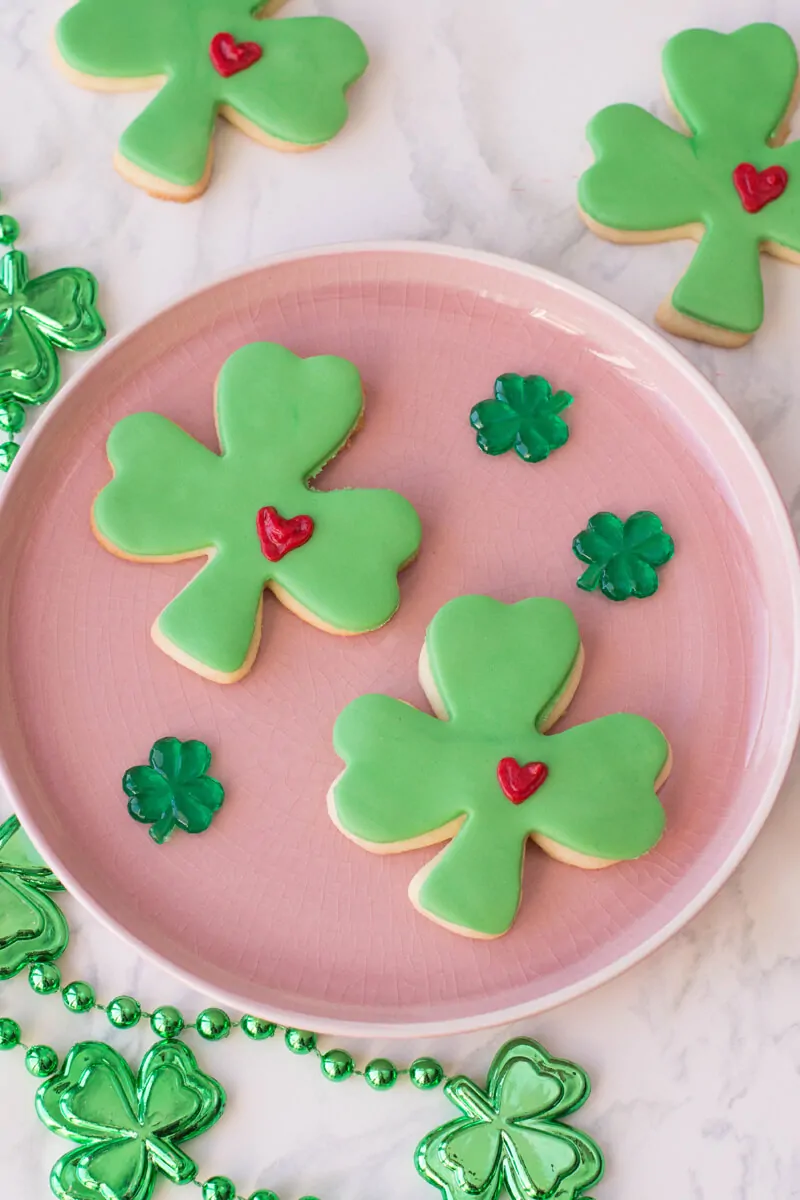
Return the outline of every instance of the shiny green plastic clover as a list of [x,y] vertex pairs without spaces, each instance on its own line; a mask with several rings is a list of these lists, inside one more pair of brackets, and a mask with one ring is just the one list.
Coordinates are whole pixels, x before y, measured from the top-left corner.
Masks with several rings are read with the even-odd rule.
[[587,528],[573,539],[573,552],[583,562],[589,564],[576,583],[584,591],[593,591],[599,586],[603,594],[615,601],[623,601],[632,597],[645,598],[653,595],[658,589],[659,581],[656,569],[666,564],[674,555],[674,541],[663,529],[662,521],[652,512],[642,511],[634,514],[624,523],[612,513],[596,513],[589,521]]
[[79,0],[59,21],[54,39],[68,77],[80,85],[103,91],[131,90],[132,82],[161,90],[122,135],[115,164],[128,179],[157,195],[185,201],[202,192],[210,179],[214,128],[219,114],[256,140],[280,149],[310,149],[327,143],[347,120],[346,89],[364,73],[369,61],[359,35],[341,21],[321,16],[268,19],[282,4],[282,0],[127,0]]
[[0,261],[0,402],[13,401],[40,406],[54,395],[60,385],[60,368],[55,349],[83,351],[95,348],[105,337],[105,327],[96,307],[97,283],[93,275],[81,268],[62,268],[33,279],[29,279],[27,258],[21,251],[11,250]]
[[157,645],[180,663],[213,680],[230,684],[251,670],[260,642],[265,587],[294,614],[331,633],[359,634],[381,627],[393,616],[400,602],[397,572],[417,554],[421,537],[420,519],[410,503],[394,491],[356,488],[324,491],[309,487],[309,480],[344,447],[362,419],[365,398],[356,366],[334,355],[302,359],[275,343],[254,343],[237,350],[222,367],[216,390],[216,418],[222,453],[215,453],[159,413],[136,413],[121,420],[109,435],[108,452],[115,478],[96,497],[92,526],[103,545],[124,557],[153,562],[206,556],[208,562],[158,617],[151,632]]
[[122,787],[128,798],[128,811],[136,821],[151,824],[150,837],[158,844],[165,842],[177,827],[189,833],[199,833],[207,830],[224,800],[224,790],[221,783],[207,774],[211,764],[211,752],[207,745],[197,740],[182,742],[173,736],[156,741],[150,753],[148,766],[131,767],[123,776]]
[[150,1200],[160,1172],[178,1185],[194,1180],[197,1165],[177,1145],[206,1132],[222,1115],[226,1096],[220,1084],[200,1070],[190,1049],[181,1042],[168,1041],[150,1048],[136,1076],[121,1055],[105,1043],[87,1042],[73,1046],[60,1072],[40,1085],[36,1098],[37,1114],[50,1131],[79,1144],[56,1163],[50,1178],[52,1191],[61,1200]]
[[429,1134],[416,1149],[416,1166],[422,1177],[439,1189],[446,1200],[496,1200],[505,1188],[512,1200],[577,1200],[602,1177],[604,1166],[601,1150],[589,1136],[564,1123],[562,1119],[580,1108],[589,1096],[590,1080],[578,1065],[551,1057],[540,1045],[523,1037],[508,1042],[497,1054],[490,1068],[485,1092],[465,1076],[452,1079],[445,1085],[445,1094],[464,1115]]
[[479,937],[499,937],[510,929],[520,904],[526,844],[532,838],[551,856],[577,867],[597,868],[644,855],[659,841],[666,818],[656,793],[670,771],[669,743],[656,725],[633,713],[611,714],[552,735],[546,732],[566,710],[578,686],[584,657],[577,622],[567,605],[551,598],[534,598],[508,605],[485,596],[462,596],[440,608],[428,629],[420,665],[420,680],[435,717],[397,699],[377,694],[359,696],[342,711],[334,727],[334,748],[346,767],[329,791],[329,813],[339,829],[360,846],[375,853],[395,853],[440,843],[448,845],[419,871],[409,884],[409,897],[419,912],[456,933]]
[[573,396],[564,391],[553,392],[548,380],[536,375],[524,377],[510,372],[500,376],[495,382],[495,399],[478,402],[470,412],[470,422],[477,434],[477,443],[481,450],[490,455],[500,455],[513,448],[519,457],[527,462],[539,462],[547,458],[552,451],[564,445],[569,438],[569,427],[558,414],[573,403]]
[[36,853],[14,815],[0,824],[0,980],[10,979],[30,964],[55,961],[64,951],[68,943],[69,929],[61,912],[49,893],[63,890],[62,885]]
[[681,120],[682,132],[669,127],[649,112],[633,104],[614,104],[595,115],[586,131],[597,161],[579,182],[579,207],[591,229],[614,242],[666,241],[685,236],[701,242],[686,273],[656,314],[661,324],[677,334],[727,346],[741,345],[762,325],[764,307],[760,251],[800,262],[800,140],[783,144],[788,134],[798,72],[797,52],[789,33],[773,24],[759,22],[727,35],[704,29],[685,30],[667,42],[663,52],[663,76],[668,94]]

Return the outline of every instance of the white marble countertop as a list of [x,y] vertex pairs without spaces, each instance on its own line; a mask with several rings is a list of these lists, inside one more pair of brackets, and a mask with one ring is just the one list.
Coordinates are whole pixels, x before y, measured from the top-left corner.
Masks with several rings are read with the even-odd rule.
[[[187,207],[156,202],[122,181],[110,167],[115,139],[143,102],[136,96],[107,97],[73,90],[49,65],[48,40],[61,0],[2,0],[0,7],[0,182],[3,209],[17,216],[36,272],[75,262],[94,271],[102,283],[102,308],[112,332],[130,327],[172,298],[273,253],[312,244],[379,238],[431,239],[504,253],[553,269],[608,296],[647,321],[690,257],[687,244],[617,249],[591,237],[575,215],[575,182],[590,158],[582,133],[587,119],[605,103],[630,99],[665,114],[658,92],[660,47],[669,35],[693,24],[728,30],[753,20],[777,20],[800,42],[800,14],[793,0],[436,0],[293,0],[286,15],[321,12],[346,19],[360,31],[372,54],[372,68],[352,96],[352,121],[331,149],[298,159],[268,152],[226,126],[218,135],[216,176],[206,197]],[[588,1067],[595,1090],[579,1121],[605,1148],[609,1169],[596,1200],[784,1199],[800,1195],[800,964],[799,909],[800,776],[795,769],[755,849],[721,893],[687,929],[648,961],[599,991],[518,1029]],[[275,1042],[252,1046],[239,1037],[202,1049],[202,1062],[229,1090],[228,1114],[192,1148],[203,1174],[231,1174],[243,1193],[269,1185],[285,1200],[311,1194],[325,1200],[396,1200],[435,1195],[415,1172],[411,1155],[420,1136],[455,1113],[439,1094],[416,1094],[408,1085],[378,1096],[356,1080],[333,1090],[313,1061],[296,1059]],[[730,353],[684,343],[680,348],[714,381],[760,447],[794,516],[800,519],[800,410],[792,386],[800,374],[800,270],[768,259],[764,264],[768,301],[767,325],[748,348]],[[66,899],[73,936],[64,976],[95,981],[105,997],[131,991],[150,1007],[169,1001],[194,1014],[204,1002],[140,957]],[[49,1168],[65,1147],[38,1123],[21,1055],[8,1054],[0,1064],[0,1192],[29,1200],[47,1197]],[[26,1038],[58,1046],[110,1033],[103,1015],[72,1017],[57,1001],[35,999],[22,978],[3,987],[0,1009],[22,1021]],[[401,1060],[427,1052],[480,1079],[506,1030],[435,1043],[354,1046],[361,1061],[382,1050]],[[145,1027],[112,1039],[134,1057],[150,1043]],[[178,1195],[165,1181],[157,1194]]]

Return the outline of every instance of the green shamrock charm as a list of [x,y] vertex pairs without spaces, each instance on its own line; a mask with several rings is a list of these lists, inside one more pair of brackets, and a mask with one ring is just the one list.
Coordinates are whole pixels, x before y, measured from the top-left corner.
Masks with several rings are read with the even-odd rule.
[[123,133],[114,164],[127,179],[158,197],[186,201],[202,193],[211,176],[213,132],[218,114],[258,141],[279,149],[313,149],[331,140],[347,121],[346,89],[364,73],[369,62],[363,42],[348,25],[326,16],[271,19],[284,0],[113,0],[79,0],[57,23],[55,43],[66,76],[78,85],[104,91],[121,91],[160,88],[154,99]]
[[123,790],[128,797],[128,811],[136,821],[151,824],[150,837],[158,844],[163,844],[177,827],[189,833],[199,833],[208,829],[214,816],[223,804],[224,792],[222,784],[207,774],[211,764],[211,751],[207,745],[197,740],[182,742],[172,736],[157,741],[151,749],[148,766],[135,766],[126,771],[122,781]]
[[584,658],[579,631],[569,606],[551,598],[535,598],[507,605],[487,596],[461,596],[441,607],[426,632],[419,677],[435,716],[382,694],[362,695],[346,706],[334,725],[334,748],[346,766],[329,791],[329,812],[338,829],[360,846],[375,853],[395,853],[446,842],[445,848],[419,870],[408,887],[411,903],[425,916],[458,934],[486,938],[502,936],[512,927],[521,899],[526,845],[530,838],[550,855],[575,867],[597,868],[644,855],[656,845],[664,829],[665,814],[656,794],[670,771],[669,743],[658,727],[641,716],[625,712],[605,716],[554,734],[546,732],[562,715],[577,690]]
[[662,62],[665,87],[683,128],[679,133],[639,106],[622,103],[605,108],[593,118],[586,131],[597,161],[579,180],[579,206],[591,230],[610,241],[624,243],[659,242],[684,237],[700,241],[687,272],[658,310],[657,320],[672,333],[725,346],[740,346],[761,326],[765,308],[759,255],[762,251],[793,262],[800,262],[800,140],[786,143],[798,74],[797,52],[789,33],[773,24],[759,22],[725,35],[706,29],[688,29],[666,42]]
[[87,1042],[73,1046],[60,1072],[40,1085],[36,1098],[37,1114],[50,1131],[79,1144],[56,1163],[50,1178],[52,1192],[63,1200],[150,1200],[160,1172],[178,1185],[194,1180],[197,1165],[177,1145],[206,1132],[222,1115],[226,1096],[219,1083],[202,1072],[187,1045],[173,1040],[154,1045],[145,1056],[136,1076],[121,1055],[105,1043]]
[[69,936],[68,926],[59,908],[48,894],[63,890],[62,885],[41,860],[21,828],[18,819],[13,815],[0,824],[0,980],[10,979],[30,964],[55,961],[66,949]]
[[601,1150],[589,1136],[564,1123],[562,1119],[582,1107],[590,1093],[590,1080],[578,1065],[551,1057],[540,1045],[523,1037],[508,1042],[497,1054],[490,1068],[485,1092],[465,1076],[449,1079],[443,1092],[464,1115],[430,1133],[416,1150],[416,1166],[422,1177],[439,1189],[446,1200],[496,1200],[505,1187],[512,1200],[577,1200],[603,1176],[604,1164]]
[[624,523],[612,513],[596,513],[589,521],[587,528],[573,539],[573,551],[580,560],[590,565],[577,581],[577,586],[586,591],[593,591],[599,586],[604,595],[615,601],[652,596],[658,590],[659,582],[656,568],[664,565],[674,556],[674,541],[663,529],[662,521],[652,512],[642,511],[634,514]]
[[513,448],[519,457],[527,462],[540,462],[566,443],[569,437],[569,427],[559,414],[573,403],[573,396],[564,391],[553,392],[548,380],[536,375],[524,377],[510,372],[500,376],[495,382],[495,399],[478,402],[470,412],[470,422],[477,435],[477,443],[481,450],[490,455],[500,455]]
[[415,557],[422,537],[419,517],[410,503],[394,491],[362,488],[318,491],[308,483],[345,445],[362,420],[365,399],[356,366],[334,355],[302,359],[275,343],[254,343],[237,350],[221,368],[215,399],[221,454],[215,453],[159,413],[136,413],[121,420],[109,435],[108,454],[115,476],[94,500],[93,527],[103,545],[124,557],[148,562],[205,556],[208,562],[158,617],[151,632],[157,645],[181,664],[216,682],[233,683],[251,670],[260,644],[264,588],[294,613],[328,632],[359,635],[388,623],[400,603],[398,571]]

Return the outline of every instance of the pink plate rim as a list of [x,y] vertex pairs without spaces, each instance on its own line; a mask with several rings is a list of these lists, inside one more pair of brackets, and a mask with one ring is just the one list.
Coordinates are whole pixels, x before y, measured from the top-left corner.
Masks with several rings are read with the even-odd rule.
[[[246,270],[227,273],[191,295],[195,296],[227,282],[277,266],[323,256],[379,253],[442,256],[504,270],[549,285],[616,320],[684,377],[721,421],[747,459],[775,524],[775,535],[783,554],[786,605],[795,628],[800,628],[800,556],[785,504],[761,455],[736,416],[708,380],[662,336],[617,305],[586,288],[545,269],[496,254],[435,243],[408,240],[321,245],[271,256]],[[449,1021],[386,1023],[315,1018],[319,1032],[362,1038],[394,1038],[448,1036],[506,1024],[540,1014],[587,993],[613,979],[657,950],[685,925],[712,899],[743,859],[765,823],[789,767],[800,726],[800,637],[794,639],[791,696],[783,724],[784,735],[761,799],[737,843],[692,900],[653,935],[609,965],[571,985],[528,1002]],[[253,1007],[245,997],[210,986],[194,973],[178,967],[97,905],[42,838],[21,794],[13,787],[4,757],[0,751],[0,780],[33,842],[68,889],[103,924],[146,957],[194,989],[242,1012]],[[116,352],[119,346],[146,324],[162,319],[190,298],[185,295],[158,309],[140,325],[115,335],[80,369],[48,407],[52,413],[69,402],[82,385],[84,374]],[[41,435],[41,420],[23,444],[14,470],[0,492],[0,521]],[[287,1010],[271,1010],[268,1017],[286,1026],[307,1027],[308,1016]]]

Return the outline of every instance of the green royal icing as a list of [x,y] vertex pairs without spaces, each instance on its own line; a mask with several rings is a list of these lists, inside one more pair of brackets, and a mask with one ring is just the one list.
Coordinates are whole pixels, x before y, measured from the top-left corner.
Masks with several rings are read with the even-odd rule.
[[[352,702],[339,716],[334,731],[334,747],[347,766],[331,790],[331,814],[344,833],[373,851],[402,850],[410,844],[454,838],[431,867],[426,867],[410,887],[418,908],[435,920],[476,936],[498,936],[509,930],[519,906],[524,849],[528,837],[544,837],[579,854],[612,861],[637,858],[652,848],[662,834],[665,817],[653,787],[668,761],[669,747],[661,731],[645,718],[625,713],[607,716],[551,736],[540,732],[572,674],[580,654],[580,635],[570,608],[557,600],[535,597],[510,606],[484,596],[465,596],[444,605],[429,627],[425,642],[431,675],[448,720],[441,720],[385,695],[365,695]],[[519,804],[510,803],[497,781],[498,763],[510,755],[520,764],[542,762],[548,769],[547,779],[530,798]]]
[[[56,29],[57,48],[68,66],[79,73],[97,78],[165,80],[157,96],[123,134],[118,148],[125,159],[154,176],[175,185],[191,187],[202,180],[207,167],[215,117],[226,106],[273,139],[289,144],[311,147],[327,142],[341,129],[348,117],[344,91],[364,73],[369,60],[359,36],[343,22],[327,17],[260,19],[255,15],[263,6],[249,0],[81,0],[61,18]],[[255,41],[263,51],[259,61],[226,79],[214,68],[208,51],[213,37],[222,32],[230,33],[238,42]]]
[[[92,520],[101,539],[125,556],[142,559],[179,558],[209,553],[209,563],[159,616],[154,633],[164,648],[211,678],[242,672],[256,638],[263,590],[269,584],[280,588],[286,603],[298,606],[316,622],[345,633],[362,633],[384,625],[399,605],[397,570],[416,555],[422,535],[418,516],[408,500],[389,490],[355,489],[324,492],[311,489],[306,483],[342,448],[362,416],[363,396],[358,370],[344,359],[330,356],[301,359],[277,344],[253,343],[234,353],[223,366],[217,385],[217,421],[222,454],[215,454],[161,414],[139,412],[118,422],[108,438],[108,454],[116,476],[96,498]],[[273,563],[262,552],[255,519],[264,505],[273,505],[285,519],[305,513],[314,520],[314,533],[306,543]]]
[[[783,252],[800,253],[800,141],[777,147],[769,145],[791,104],[798,68],[795,46],[786,31],[772,24],[753,24],[728,35],[702,29],[684,31],[665,44],[662,68],[668,92],[690,135],[676,132],[643,109],[629,103],[604,108],[589,124],[587,134],[598,161],[579,180],[579,206],[597,224],[613,230],[658,234],[698,223],[706,230],[689,268],[670,299],[676,311],[697,321],[749,336],[763,321],[763,291],[759,259],[761,246],[770,242]],[[755,213],[746,212],[733,181],[733,170],[742,163],[752,163],[760,172],[777,165],[787,170],[790,182],[781,196]]]

